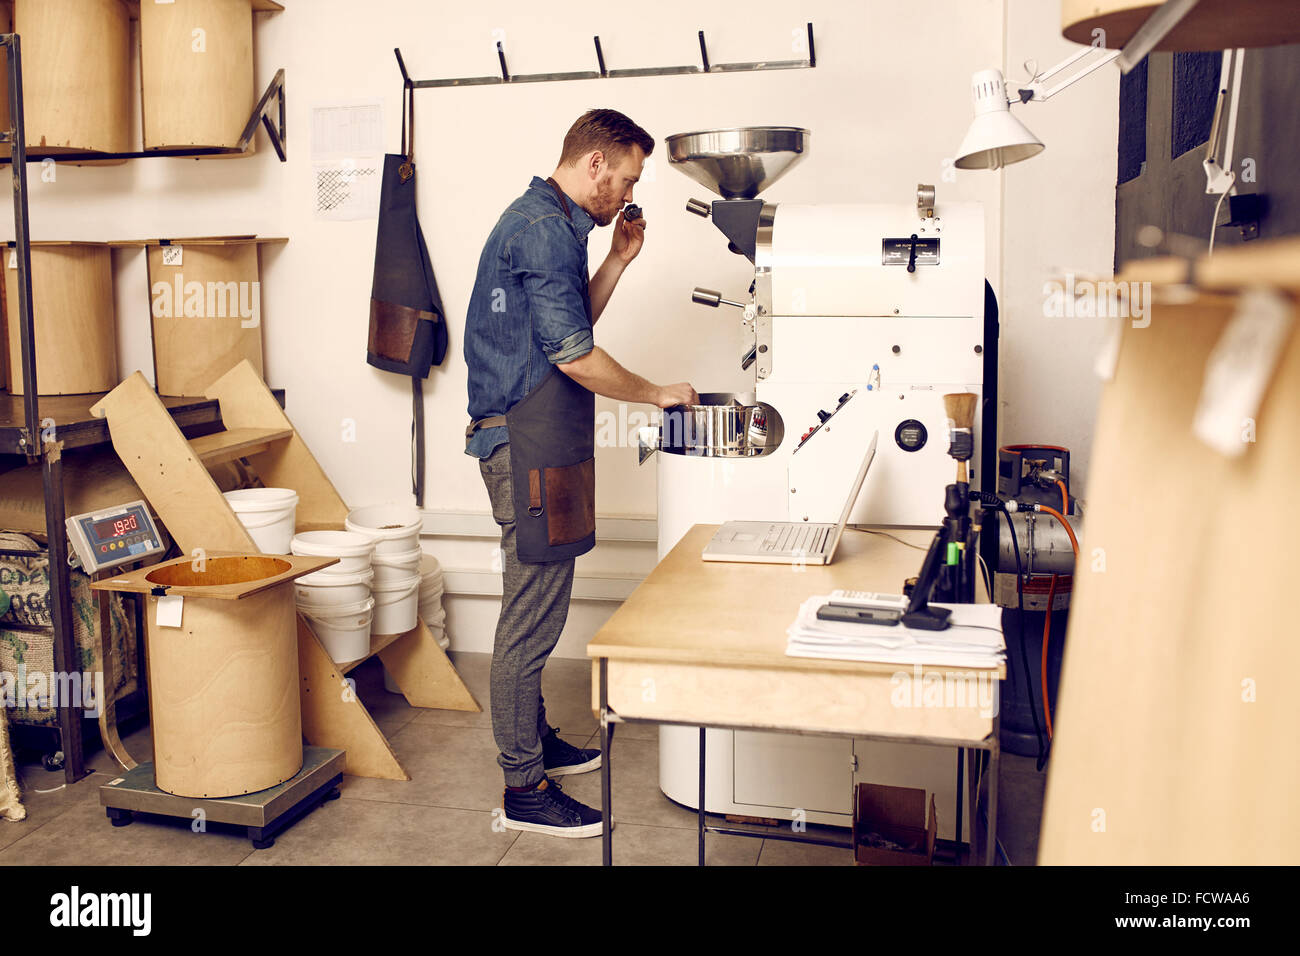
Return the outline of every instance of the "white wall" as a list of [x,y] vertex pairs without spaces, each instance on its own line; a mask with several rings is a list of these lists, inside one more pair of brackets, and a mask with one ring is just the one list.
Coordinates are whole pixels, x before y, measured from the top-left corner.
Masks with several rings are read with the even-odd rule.
[[[267,380],[287,389],[287,411],[349,504],[359,505],[408,495],[409,384],[363,362],[376,223],[314,220],[309,134],[312,105],[376,97],[383,99],[390,150],[399,142],[400,78],[391,49],[398,45],[417,79],[494,73],[493,29],[504,30],[510,69],[517,73],[594,69],[593,34],[600,34],[610,68],[696,62],[698,28],[706,31],[713,61],[796,58],[792,40],[814,21],[819,65],[815,70],[428,90],[416,92],[420,213],[448,316],[453,341],[447,362],[427,380],[428,508],[486,511],[487,501],[474,461],[462,454],[466,398],[460,335],[481,244],[502,210],[530,181],[553,170],[564,131],[585,108],[608,105],[626,112],[656,137],[697,128],[766,124],[799,125],[812,130],[811,155],[764,198],[799,202],[912,200],[917,182],[935,182],[941,198],[986,204],[988,273],[1003,298],[1003,441],[1044,440],[1083,448],[1091,429],[1095,388],[1087,374],[1095,330],[1082,325],[1050,326],[1041,316],[1041,278],[1054,265],[1108,269],[1113,239],[1116,79],[1106,70],[1053,101],[1022,108],[1020,115],[1049,145],[1042,156],[1002,173],[961,172],[948,183],[942,175],[969,121],[968,77],[977,69],[1034,54],[1046,66],[1070,46],[1060,40],[1056,4],[1032,0],[920,0],[910,3],[753,0],[743,7],[672,0],[638,7],[556,7],[518,0],[472,6],[411,0],[286,0],[286,13],[257,17],[258,85],[283,66],[287,72],[289,163],[279,164],[261,133],[255,158],[214,161],[154,159],[112,168],[58,168],[56,182],[43,182],[33,166],[31,220],[36,239],[104,239],[247,233],[289,236],[288,245],[263,251],[263,311]],[[691,305],[688,293],[697,284],[742,295],[753,273],[708,223],[684,212],[687,197],[713,198],[663,161],[662,144],[636,193],[649,218],[647,247],[626,275],[597,331],[597,342],[630,367],[657,382],[689,380],[701,390],[738,390],[754,380],[739,370],[740,334],[735,315]],[[149,369],[148,300],[143,253],[115,252],[122,373]],[[637,468],[634,447],[599,450],[598,510],[605,515],[654,515],[654,467]],[[485,598],[449,601],[449,630],[458,649],[489,650],[496,603]],[[576,607],[558,654],[578,655],[610,606]],[[602,545],[579,568],[645,570],[645,548]],[[450,565],[486,567],[490,550],[479,544],[425,542]],[[609,230],[599,230],[590,242],[593,270],[606,252]],[[356,442],[343,441],[346,419],[356,421]]]
[[[1001,310],[1000,444],[1039,443],[1063,445],[1071,449],[1072,491],[1086,497],[1086,477],[1100,383],[1092,369],[1101,341],[1101,320],[1093,318],[1045,318],[1043,284],[1066,274],[1111,276],[1113,270],[1117,160],[1119,70],[1112,63],[1044,101],[1012,107],[1014,112],[1047,147],[1037,157],[1005,168],[1001,231],[1002,267],[999,295]],[[1025,85],[1024,61],[1033,57],[1044,71],[1080,49],[1061,38],[1059,5],[1038,0],[1007,0],[1007,33],[1004,71],[1009,91]],[[1051,79],[1056,82],[1072,74],[1067,72]]]

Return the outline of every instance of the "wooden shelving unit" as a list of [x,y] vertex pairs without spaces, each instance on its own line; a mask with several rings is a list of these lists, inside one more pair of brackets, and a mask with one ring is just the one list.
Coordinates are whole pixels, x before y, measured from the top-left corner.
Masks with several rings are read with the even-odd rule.
[[[32,276],[25,110],[20,36],[8,32],[0,34],[4,58],[3,80],[7,81],[8,128],[0,127],[0,144],[8,144],[7,152],[0,149],[0,163],[12,166],[16,295],[7,304],[11,323],[17,323],[19,360],[25,395],[0,395],[0,454],[22,456],[27,464],[40,464],[49,558],[55,670],[66,673],[73,670],[77,656],[72,624],[67,538],[62,532],[66,515],[63,476],[63,452],[107,443],[108,429],[88,411],[101,395],[40,396],[36,362],[36,341],[32,305]],[[260,125],[264,126],[280,161],[286,160],[284,71],[280,69],[262,94],[235,147],[160,149],[132,152],[62,152],[57,159],[64,163],[117,161],[136,158],[195,157],[246,153]],[[58,707],[60,740],[66,781],[75,782],[86,775],[80,710],[69,705]],[[220,409],[215,399],[160,398],[168,420],[177,428],[220,422]],[[52,430],[42,425],[52,419]]]

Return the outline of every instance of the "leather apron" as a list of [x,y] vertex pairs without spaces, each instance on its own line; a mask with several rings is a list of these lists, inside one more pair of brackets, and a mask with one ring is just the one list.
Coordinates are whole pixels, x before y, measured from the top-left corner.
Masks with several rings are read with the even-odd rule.
[[[569,559],[589,552],[595,547],[594,394],[553,366],[544,379],[503,416],[495,416],[472,423],[466,433],[468,440],[478,428],[506,424],[509,435],[517,551],[520,562],[536,564]],[[548,179],[567,217],[571,219],[567,199],[552,180]],[[583,296],[587,320],[591,322],[590,292],[584,285]]]

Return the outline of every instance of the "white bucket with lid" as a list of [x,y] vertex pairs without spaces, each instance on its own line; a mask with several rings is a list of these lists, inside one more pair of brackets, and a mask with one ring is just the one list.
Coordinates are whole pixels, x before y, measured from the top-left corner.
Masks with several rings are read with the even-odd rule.
[[367,535],[352,531],[324,530],[298,533],[291,540],[291,554],[302,556],[337,557],[339,562],[317,573],[350,574],[370,568],[375,545],[373,540]]
[[401,582],[380,584],[376,582],[372,589],[375,605],[372,633],[380,635],[402,634],[416,627],[417,621],[419,575],[415,574]]
[[374,571],[369,568],[350,573],[331,573],[332,567],[305,575],[294,582],[296,599],[299,604],[318,606],[345,605],[361,602],[370,597]]
[[395,553],[391,552],[381,553],[377,551],[371,560],[374,571],[376,584],[392,584],[405,583],[414,575],[419,580],[419,570],[423,553],[418,545],[409,551]]
[[281,488],[249,488],[225,492],[224,496],[232,509],[249,533],[258,549],[264,554],[288,554],[294,533],[296,508],[299,499],[297,493],[291,489]]
[[311,622],[313,630],[335,663],[345,663],[365,657],[370,652],[370,638],[375,602],[371,596],[363,600],[346,604],[321,606],[298,604],[298,610]]
[[355,509],[348,514],[345,523],[346,530],[367,535],[376,543],[375,555],[408,553],[419,546],[419,535],[422,525],[420,513],[413,505],[383,504]]

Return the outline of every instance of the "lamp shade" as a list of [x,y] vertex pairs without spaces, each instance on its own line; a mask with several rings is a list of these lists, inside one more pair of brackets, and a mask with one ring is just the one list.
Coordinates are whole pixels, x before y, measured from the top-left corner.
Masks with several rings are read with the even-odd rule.
[[994,169],[1032,157],[1044,149],[1044,145],[1017,119],[1010,113],[1003,76],[999,70],[983,70],[972,76],[972,98],[975,115],[970,127],[958,150],[954,165],[963,169]]

